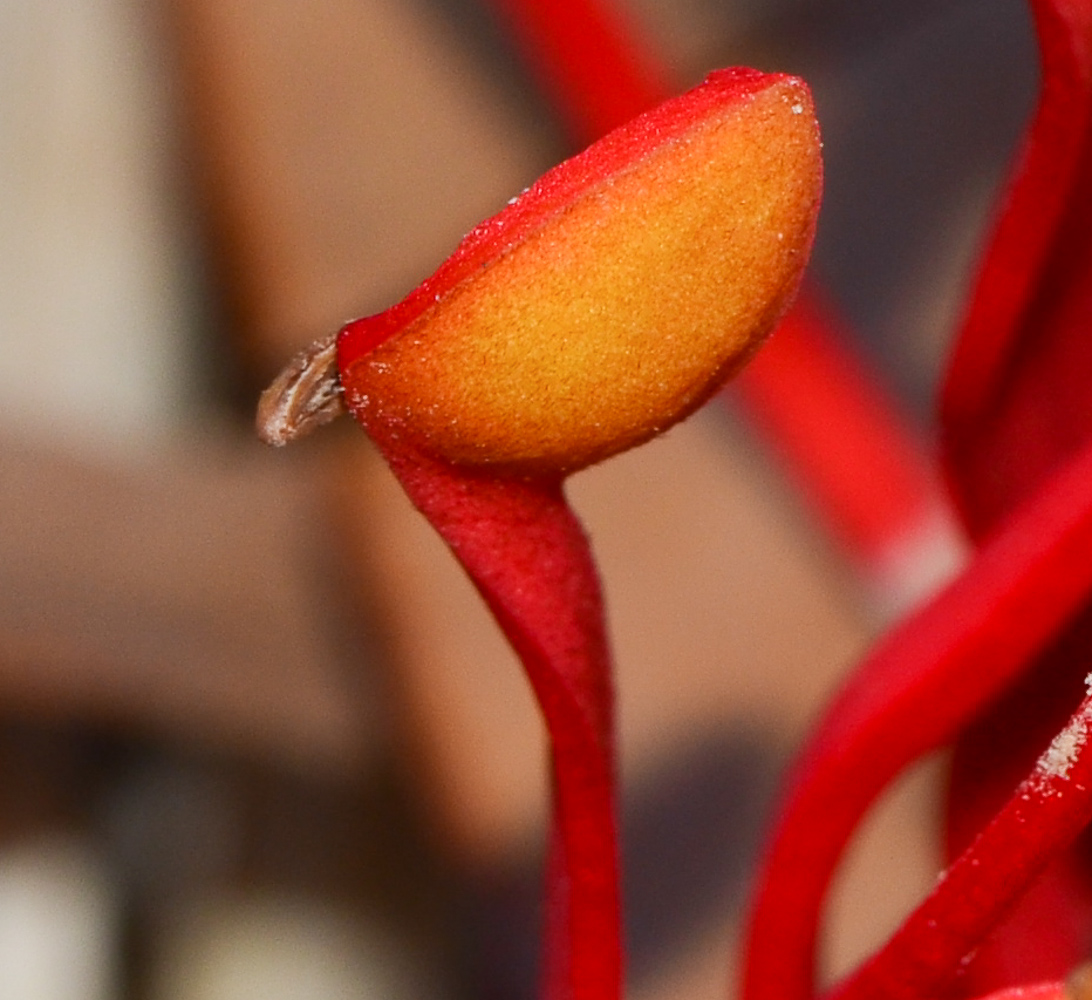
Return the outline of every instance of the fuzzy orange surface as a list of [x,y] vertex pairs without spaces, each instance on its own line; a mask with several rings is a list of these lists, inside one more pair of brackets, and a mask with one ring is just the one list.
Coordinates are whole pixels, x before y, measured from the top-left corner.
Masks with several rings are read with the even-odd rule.
[[648,439],[696,409],[752,355],[792,300],[809,253],[821,191],[821,145],[808,88],[794,77],[773,76],[712,108],[617,171],[588,184],[514,243],[486,260],[395,334],[341,370],[348,405],[363,422],[455,464],[488,465],[530,475],[573,471]]

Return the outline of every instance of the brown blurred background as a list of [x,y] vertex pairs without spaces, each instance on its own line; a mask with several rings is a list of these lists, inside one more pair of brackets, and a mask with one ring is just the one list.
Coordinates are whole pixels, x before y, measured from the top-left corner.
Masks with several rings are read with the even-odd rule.
[[[468,228],[569,152],[553,114],[487,7],[469,0],[0,0],[0,1000],[197,1000],[428,997],[521,998],[534,994],[539,851],[545,806],[541,731],[515,662],[442,547],[409,508],[360,433],[346,423],[281,453],[266,451],[250,432],[257,390],[295,350],[354,316],[386,307],[430,272]],[[776,777],[817,706],[880,625],[875,602],[743,416],[705,412],[661,441],[575,478],[571,492],[601,556],[618,661],[632,997],[713,998],[729,990],[732,935]],[[928,439],[930,400],[983,213],[1034,92],[1033,48],[1024,4],[1011,0],[855,4],[840,0],[626,0],[626,15],[684,83],[721,64],[746,63],[803,73],[814,85],[826,136],[828,191],[813,270],[858,335],[854,345]],[[878,939],[935,873],[930,833],[931,764],[877,811],[835,896],[827,967],[836,972]]]

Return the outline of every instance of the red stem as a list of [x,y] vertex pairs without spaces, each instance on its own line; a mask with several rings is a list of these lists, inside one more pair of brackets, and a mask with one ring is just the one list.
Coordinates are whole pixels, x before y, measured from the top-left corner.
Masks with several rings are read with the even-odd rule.
[[898,584],[910,590],[898,560],[919,556],[916,547],[928,542],[928,531],[941,532],[947,511],[939,477],[917,431],[896,408],[879,382],[859,357],[846,346],[851,340],[834,307],[820,303],[821,294],[814,287],[806,289],[758,355],[721,396],[729,403],[742,399],[748,417],[758,425],[772,449],[797,477],[799,486],[824,523],[875,584],[887,588]]
[[1071,461],[1036,497],[1017,511],[962,575],[926,607],[891,632],[849,681],[806,746],[768,849],[750,924],[744,994],[747,1000],[809,1000],[813,997],[818,933],[826,890],[845,844],[873,799],[910,761],[950,740],[973,714],[1013,680],[1041,647],[1085,604],[1092,579],[1092,445]]
[[506,24],[547,93],[575,146],[579,149],[672,95],[677,89],[668,68],[657,59],[651,46],[644,44],[620,8],[609,0],[488,0]]
[[949,989],[984,938],[1001,922],[1013,905],[1059,851],[1068,846],[1092,817],[1092,694],[1088,696],[1007,803],[949,869],[937,886],[882,949],[830,995],[831,1000],[930,1000]]
[[[1066,222],[1081,202],[1076,193],[1087,178],[1080,173],[1092,116],[1092,0],[1031,0],[1041,60],[1040,98],[979,270],[962,326],[955,341],[941,395],[944,458],[955,497],[972,536],[979,536],[1005,511],[1013,496],[1022,496],[1048,457],[1052,463],[1074,441],[1073,415],[1056,413],[1053,420],[1023,418],[1016,427],[1039,435],[1033,440],[997,441],[998,435],[1013,434],[1007,418],[1017,388],[1037,372],[1036,356],[1060,339],[1063,324],[1036,325],[1035,306],[1045,293],[1058,298],[1059,290],[1050,286],[1051,270],[1061,270],[1051,256],[1065,232]],[[1051,374],[1060,388],[1073,371],[1082,371],[1077,350],[1059,361]],[[1048,383],[1036,386],[1041,414],[1052,414],[1055,403],[1044,395],[1052,391]]]
[[545,996],[552,1000],[616,1000],[621,994],[620,899],[616,834],[611,668],[599,582],[585,534],[566,503],[559,480],[519,480],[455,467],[393,446],[378,427],[370,429],[411,499],[446,541],[483,596],[522,661],[541,708],[552,745],[553,815],[547,871]]

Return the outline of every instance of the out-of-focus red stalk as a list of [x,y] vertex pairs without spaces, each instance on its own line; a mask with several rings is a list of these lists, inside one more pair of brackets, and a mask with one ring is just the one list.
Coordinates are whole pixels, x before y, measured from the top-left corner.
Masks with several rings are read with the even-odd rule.
[[677,92],[672,74],[625,16],[608,0],[488,0],[512,35],[553,106],[574,145],[579,149]]
[[[810,299],[787,317],[746,376],[733,389],[794,465],[807,471],[802,476],[812,489],[812,498],[840,533],[845,544],[854,551],[880,551],[889,542],[892,523],[911,523],[924,516],[920,484],[933,476],[923,452],[908,453],[905,444],[913,435],[891,410],[880,388],[838,340],[833,321]],[[861,504],[860,468],[873,472],[868,485],[875,491],[869,504]],[[828,395],[832,391],[847,404],[839,411],[830,409]],[[875,417],[862,426],[855,418],[867,411]]]
[[920,904],[883,948],[829,995],[831,1000],[927,1000],[947,994],[977,948],[1058,852],[1070,844],[1092,816],[1092,695],[1087,697],[1001,810],[951,866],[931,894]]
[[747,945],[744,997],[748,1000],[809,1000],[814,995],[818,938],[826,890],[845,844],[875,796],[911,761],[950,740],[970,718],[1020,673],[1029,658],[1055,635],[1085,603],[1092,582],[1092,447],[1087,447],[1009,520],[962,575],[924,608],[890,632],[849,681],[805,746],[768,846],[757,889]]
[[739,401],[799,485],[819,519],[854,559],[880,610],[889,615],[911,605],[951,577],[963,555],[963,546],[936,475],[916,434],[863,363],[845,345],[848,339],[832,308],[819,306],[815,290],[801,297],[757,358],[723,394],[727,402]]

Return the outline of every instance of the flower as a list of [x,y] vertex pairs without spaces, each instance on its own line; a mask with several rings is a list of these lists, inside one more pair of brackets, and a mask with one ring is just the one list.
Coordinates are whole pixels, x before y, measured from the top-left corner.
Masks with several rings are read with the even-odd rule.
[[648,439],[690,414],[751,357],[793,299],[810,249],[821,192],[821,146],[808,90],[798,79],[735,68],[711,74],[700,86],[630,121],[555,169],[468,235],[436,273],[384,313],[355,321],[296,358],[265,393],[259,406],[258,431],[271,443],[282,444],[349,409],[369,433],[417,507],[440,533],[476,584],[523,663],[550,733],[554,781],[553,824],[548,870],[546,995],[581,1000],[613,1000],[621,991],[612,690],[599,584],[586,538],[565,500],[561,486],[568,474]]

